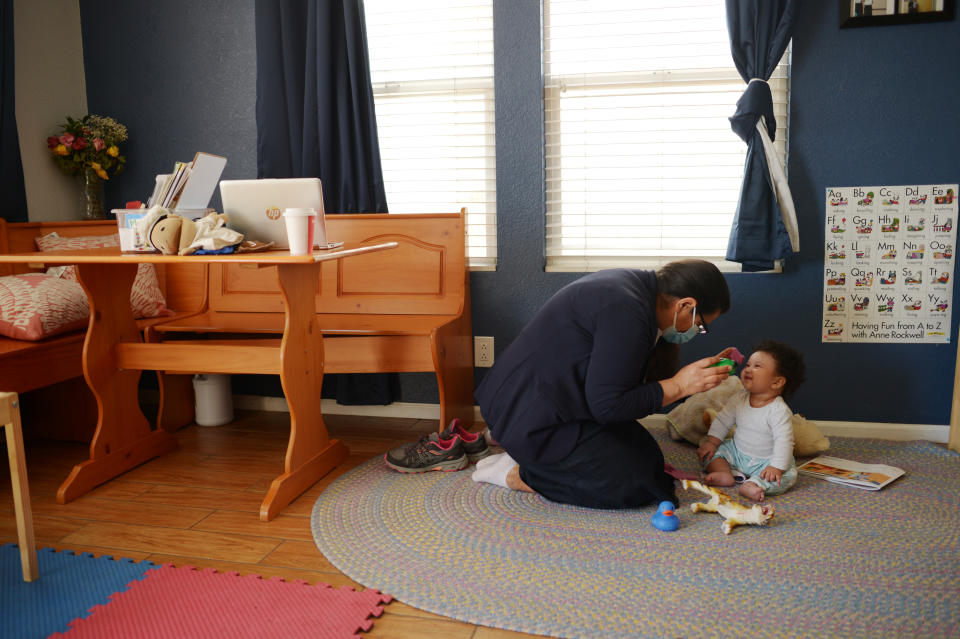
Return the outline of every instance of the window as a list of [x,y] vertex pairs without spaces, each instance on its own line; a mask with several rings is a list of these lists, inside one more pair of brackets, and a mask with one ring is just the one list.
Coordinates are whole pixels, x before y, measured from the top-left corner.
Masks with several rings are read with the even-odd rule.
[[[713,0],[680,0],[668,3],[643,0],[544,0],[545,128],[546,147],[547,271],[587,271],[619,266],[650,267],[687,256],[708,259],[731,271],[740,266],[723,260],[742,182],[746,145],[731,129],[729,119],[746,85],[734,67],[727,33],[724,3]],[[786,154],[789,50],[770,80],[777,124],[775,145],[783,160]]]
[[494,268],[496,255],[496,207],[492,0],[436,0],[409,2],[390,0],[365,0],[365,10],[371,72],[387,202],[391,213],[420,213],[455,212],[467,208],[467,257],[471,268]]

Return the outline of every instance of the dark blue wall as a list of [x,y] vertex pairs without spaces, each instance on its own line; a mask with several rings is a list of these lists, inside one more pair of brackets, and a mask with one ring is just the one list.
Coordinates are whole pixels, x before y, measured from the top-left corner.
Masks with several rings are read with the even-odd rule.
[[[255,41],[252,0],[243,3],[232,0],[165,0],[161,3],[143,0],[80,0],[82,36],[89,112],[113,117],[128,127],[130,139],[122,148],[127,157],[127,170],[106,185],[107,207],[116,209],[131,200],[146,201],[152,193],[156,174],[171,172],[176,161],[191,161],[198,150],[228,157],[223,179],[256,177],[255,67]],[[222,211],[218,188],[210,205]]]
[[[960,22],[839,30],[835,1],[804,2],[794,39],[788,172],[800,222],[802,251],[781,274],[729,274],[733,303],[731,311],[711,325],[711,333],[684,348],[686,362],[733,344],[746,352],[761,336],[786,340],[806,353],[808,380],[791,405],[812,419],[940,424],[949,423],[956,345],[821,344],[820,331],[823,262],[824,190],[830,186],[924,184],[960,181],[955,149],[960,148],[960,88],[956,62],[960,57]],[[111,206],[148,196],[154,174],[200,149],[228,156],[226,177],[253,177],[256,173],[254,2],[80,0],[90,111],[115,116],[130,127],[129,171],[107,191]],[[498,271],[471,274],[474,335],[494,335],[500,352],[550,295],[578,275],[543,272],[543,189],[540,9],[538,0],[495,0],[498,256]],[[436,402],[435,383],[429,375],[405,375],[402,401]]]

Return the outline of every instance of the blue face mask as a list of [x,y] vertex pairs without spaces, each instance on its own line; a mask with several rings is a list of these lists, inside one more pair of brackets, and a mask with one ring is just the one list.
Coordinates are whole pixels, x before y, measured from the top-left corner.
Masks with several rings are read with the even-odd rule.
[[[675,315],[673,325],[665,329],[662,334],[662,338],[667,342],[675,344],[683,344],[693,339],[699,333],[699,329],[694,320],[691,326],[687,331],[680,333],[676,328],[677,312]],[[693,307],[692,320],[695,319],[696,307]]]

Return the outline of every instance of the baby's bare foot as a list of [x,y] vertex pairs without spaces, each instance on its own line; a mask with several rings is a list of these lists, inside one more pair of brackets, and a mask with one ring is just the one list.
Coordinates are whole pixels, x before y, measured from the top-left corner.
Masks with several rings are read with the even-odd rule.
[[713,486],[728,487],[734,485],[734,479],[731,473],[718,471],[716,472],[712,472],[705,475],[703,480],[706,485]]
[[762,502],[764,499],[764,491],[760,486],[752,482],[746,482],[740,485],[739,491],[742,496],[757,502]]

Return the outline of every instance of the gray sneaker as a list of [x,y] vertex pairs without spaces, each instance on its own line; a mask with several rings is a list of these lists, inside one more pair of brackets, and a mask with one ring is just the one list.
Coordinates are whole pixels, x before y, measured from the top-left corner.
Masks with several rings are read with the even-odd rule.
[[419,473],[437,470],[449,472],[461,470],[468,465],[468,458],[464,450],[463,444],[458,436],[447,439],[441,439],[435,432],[422,437],[417,441],[410,444],[406,444],[387,452],[384,457],[385,463],[391,468],[402,473]]

